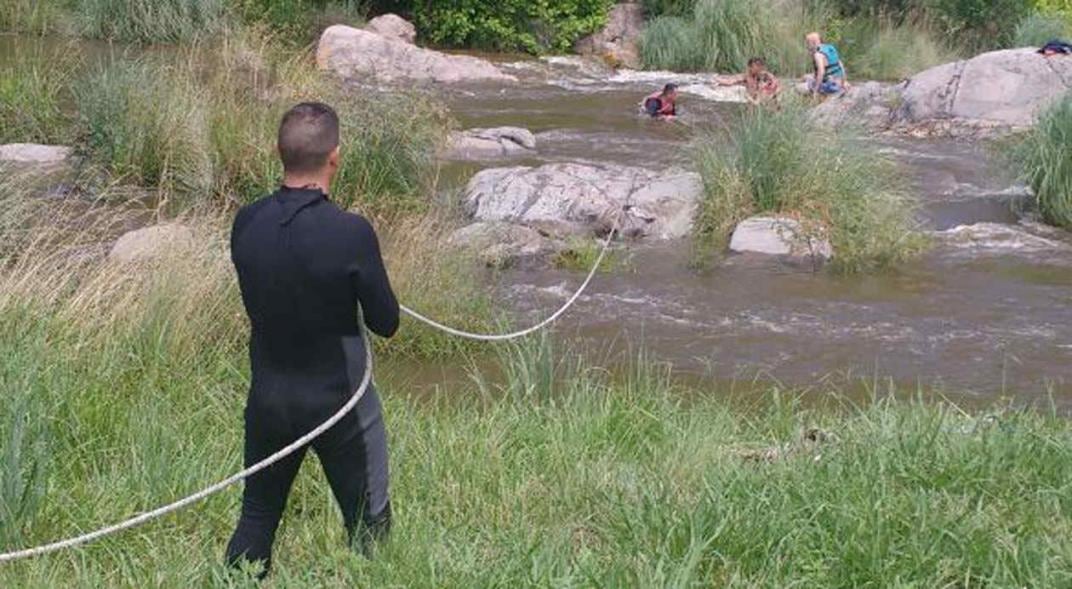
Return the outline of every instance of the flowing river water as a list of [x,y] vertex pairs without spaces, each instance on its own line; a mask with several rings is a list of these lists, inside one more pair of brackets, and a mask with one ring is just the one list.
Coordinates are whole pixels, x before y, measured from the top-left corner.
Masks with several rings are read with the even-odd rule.
[[[918,260],[887,273],[843,276],[746,256],[728,256],[703,273],[690,270],[688,242],[626,247],[627,269],[601,274],[557,328],[560,334],[609,350],[646,350],[650,356],[673,364],[678,373],[720,381],[774,380],[793,386],[809,387],[835,378],[842,382],[889,379],[906,388],[936,389],[957,399],[984,402],[1007,395],[1029,403],[1053,397],[1061,406],[1072,406],[1072,235],[1027,221],[1014,211],[1023,194],[989,145],[876,136],[865,139],[895,159],[920,198],[919,222],[933,237],[933,247]],[[548,60],[505,61],[502,66],[522,80],[518,85],[465,87],[437,90],[462,128],[508,125],[528,128],[538,136],[538,153],[528,159],[505,162],[448,164],[444,172],[445,190],[456,190],[483,167],[568,162],[613,163],[657,169],[690,166],[689,142],[698,128],[729,133],[727,125],[741,106],[733,92],[711,90],[701,76],[652,73],[617,74],[572,57]],[[523,322],[541,318],[562,303],[584,278],[580,272],[536,266],[496,273],[494,296]],[[637,118],[635,105],[642,96],[669,81],[683,85],[681,123],[668,124]],[[436,386],[447,373],[436,370],[411,370],[413,385]],[[19,46],[18,38],[0,38],[0,61]],[[82,49],[104,56],[115,52],[102,44],[81,44]]]
[[[992,146],[949,141],[915,140],[879,136],[866,138],[895,160],[919,196],[921,228],[934,234],[932,249],[920,259],[889,273],[846,277],[747,256],[727,256],[706,272],[689,269],[689,246],[685,241],[629,248],[627,270],[600,275],[560,328],[598,346],[644,348],[680,371],[720,379],[768,378],[796,386],[811,386],[832,377],[891,380],[913,390],[917,386],[984,400],[1005,394],[1029,401],[1053,396],[1062,404],[1072,403],[1072,235],[1023,220],[1015,211],[1024,197]],[[615,163],[659,169],[690,166],[688,143],[697,128],[723,129],[740,106],[730,93],[711,91],[701,77],[651,73],[617,75],[573,59],[505,64],[523,83],[507,88],[456,90],[446,95],[452,112],[463,128],[508,125],[527,127],[538,136],[538,154],[526,160],[485,165],[536,165],[553,162]],[[502,276],[499,292],[527,317],[536,317],[559,304],[582,279],[577,272],[543,268],[513,270]],[[682,124],[668,124],[637,118],[635,106],[640,97],[671,80],[684,85]],[[483,164],[454,165],[446,176],[461,183]]]

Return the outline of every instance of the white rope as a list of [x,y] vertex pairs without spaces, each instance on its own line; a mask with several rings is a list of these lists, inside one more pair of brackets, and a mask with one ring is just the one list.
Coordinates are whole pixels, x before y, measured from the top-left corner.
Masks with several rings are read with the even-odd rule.
[[617,230],[617,225],[608,234],[602,245],[599,255],[584,281],[576,291],[559,309],[542,321],[528,328],[510,333],[500,334],[478,334],[454,328],[435,321],[403,305],[401,306],[401,310],[412,317],[430,326],[455,336],[478,341],[491,342],[501,342],[521,338],[546,327],[557,320],[562,315],[578,300],[590,284],[601,265],[610,247],[613,237]]
[[[366,392],[372,378],[372,345],[365,333],[366,369],[360,385],[348,402],[335,414],[322,424],[284,448],[261,461],[215,484],[187,497],[100,529],[67,539],[31,548],[0,554],[0,563],[8,562],[38,556],[88,543],[119,532],[141,525],[205,499],[273,465],[308,444],[343,419],[357,404]],[[583,283],[564,305],[544,320],[526,329],[506,334],[476,334],[449,327],[424,316],[404,306],[400,308],[412,317],[449,334],[474,340],[491,342],[511,340],[526,336],[553,323],[577,301],[590,284],[608,252],[617,227],[608,233],[598,257]]]
[[133,517],[122,522],[71,538],[32,548],[0,554],[0,563],[13,561],[45,554],[81,545],[140,525],[200,501],[233,485],[273,465],[306,445],[332,427],[353,410],[366,392],[371,381],[372,371],[372,344],[365,334],[366,368],[361,383],[349,401],[335,414],[322,424],[284,448],[261,461],[241,471],[230,477],[187,497]]

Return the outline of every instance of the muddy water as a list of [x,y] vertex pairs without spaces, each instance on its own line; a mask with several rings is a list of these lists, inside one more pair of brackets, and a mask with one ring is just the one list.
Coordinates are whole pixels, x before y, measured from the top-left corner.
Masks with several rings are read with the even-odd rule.
[[[560,329],[599,346],[637,347],[637,341],[681,371],[722,379],[768,378],[808,387],[829,377],[893,380],[908,387],[922,386],[985,399],[1008,394],[1027,400],[1053,395],[1072,405],[1072,236],[1023,222],[1018,212],[1025,196],[1003,169],[993,147],[963,143],[874,137],[867,139],[896,160],[920,199],[919,224],[934,235],[934,248],[921,259],[885,275],[841,277],[751,257],[729,257],[703,274],[688,270],[688,243],[673,243],[629,249],[629,271],[601,275]],[[562,63],[523,63],[508,66],[524,80],[517,88],[452,92],[447,98],[462,127],[523,126],[537,134],[540,153],[526,160],[492,166],[570,161],[619,163],[657,169],[689,166],[687,143],[697,128],[723,130],[740,105],[703,87],[699,78],[649,74],[619,77],[569,60]],[[530,319],[563,302],[581,278],[575,273],[550,268],[508,272],[498,292]],[[667,124],[636,117],[635,104],[644,94],[673,79],[685,86],[681,124]],[[448,176],[460,183],[481,165],[455,165]]]

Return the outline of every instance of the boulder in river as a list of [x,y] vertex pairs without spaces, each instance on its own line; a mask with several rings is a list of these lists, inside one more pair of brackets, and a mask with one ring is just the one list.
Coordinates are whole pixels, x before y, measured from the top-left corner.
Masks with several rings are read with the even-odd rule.
[[833,249],[829,241],[808,235],[798,220],[783,217],[757,216],[745,220],[738,224],[733,233],[729,247],[732,252],[817,259],[825,260],[833,257]]
[[0,145],[0,163],[8,163],[26,165],[52,165],[65,163],[71,156],[72,148],[65,146],[21,143]]
[[451,55],[418,47],[402,40],[342,25],[334,25],[325,30],[320,39],[317,50],[317,62],[319,67],[330,70],[345,78],[372,77],[385,82],[409,80],[442,83],[475,82],[496,82],[517,81],[514,77],[504,73],[489,61],[471,56]]
[[645,24],[643,4],[630,2],[615,5],[609,12],[606,25],[602,30],[579,40],[575,43],[574,52],[583,55],[592,55],[600,57],[615,67],[624,67],[638,70],[641,66],[639,43]]
[[414,44],[416,39],[416,29],[414,25],[397,15],[393,14],[384,14],[370,20],[364,28],[367,30],[385,37],[398,39],[410,44]]
[[901,94],[900,105],[893,113],[896,124],[917,128],[932,129],[934,133],[963,134],[1030,127],[1040,112],[1072,88],[1072,58],[1063,56],[1045,57],[1028,48],[985,53],[970,59],[943,65],[919,73],[907,82]]
[[558,237],[604,234],[617,225],[623,234],[634,238],[665,239],[681,238],[689,234],[696,205],[704,190],[699,174],[678,171],[658,172],[617,165],[587,165],[566,163],[531,167],[494,168],[481,171],[473,177],[466,190],[465,202],[468,211],[477,221],[500,221],[525,225]]
[[448,242],[453,246],[473,251],[484,264],[494,267],[503,267],[511,264],[519,259],[539,257],[561,250],[562,244],[531,228],[505,222],[477,222],[453,232]]
[[450,138],[444,157],[448,159],[459,160],[478,160],[520,156],[533,153],[536,148],[536,137],[526,129],[515,127],[498,127],[483,129],[471,129],[453,133]]
[[889,127],[891,108],[899,99],[897,87],[879,82],[866,82],[852,85],[843,95],[829,97],[813,109],[812,116],[819,123],[831,126],[852,125],[860,125],[873,130],[880,130]]
[[108,256],[109,261],[121,263],[135,263],[150,262],[182,254],[191,251],[197,243],[193,230],[177,222],[146,227],[126,233],[119,238],[113,246]]

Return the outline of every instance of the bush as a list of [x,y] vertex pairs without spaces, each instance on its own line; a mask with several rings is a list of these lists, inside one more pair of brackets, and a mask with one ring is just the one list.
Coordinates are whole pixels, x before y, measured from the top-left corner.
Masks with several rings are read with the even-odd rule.
[[854,51],[851,45],[845,48],[853,58],[849,74],[859,79],[898,80],[907,78],[919,72],[935,66],[954,61],[958,58],[958,54],[947,47],[926,28],[906,23],[896,26],[891,24],[867,27],[871,29],[861,37],[859,47]]
[[691,14],[697,0],[644,0],[643,3],[645,11],[649,18],[653,19],[660,16],[682,16]]
[[226,25],[226,9],[225,0],[76,0],[74,8],[76,22],[82,34],[88,37],[138,43],[172,43],[187,42],[198,37],[208,37],[223,30]]
[[1014,159],[1019,166],[1022,177],[1032,188],[1036,197],[1039,211],[1048,223],[1072,229],[1072,160],[1069,156],[1069,147],[1072,143],[1072,95],[1069,95],[1047,110],[1014,153]]
[[700,262],[723,245],[737,223],[753,214],[772,213],[799,218],[810,237],[828,238],[836,251],[835,264],[840,270],[850,272],[888,267],[915,254],[920,243],[913,229],[913,206],[903,191],[891,162],[843,131],[826,130],[812,121],[805,106],[787,100],[778,111],[760,109],[747,113],[731,132],[732,144],[727,151],[723,138],[699,140],[696,160],[706,188],[706,196],[698,210],[694,226],[695,245]]
[[615,4],[613,0],[413,0],[411,9],[415,25],[423,38],[437,45],[504,51],[523,51],[535,54],[569,51],[576,40],[599,29],[605,22],[608,11]]
[[239,16],[247,23],[255,23],[269,27],[277,38],[291,42],[304,43],[314,41],[322,30],[328,26],[336,24],[345,24],[358,27],[363,21],[363,3],[359,0],[232,0]]
[[19,142],[46,143],[61,143],[69,138],[69,121],[62,108],[67,95],[66,81],[77,66],[77,58],[72,55],[51,55],[37,51],[17,53],[12,61],[0,67],[0,143]]
[[1011,47],[1040,47],[1051,40],[1064,38],[1069,32],[1069,25],[1065,18],[1058,14],[1034,12],[1020,22],[1016,29]]

